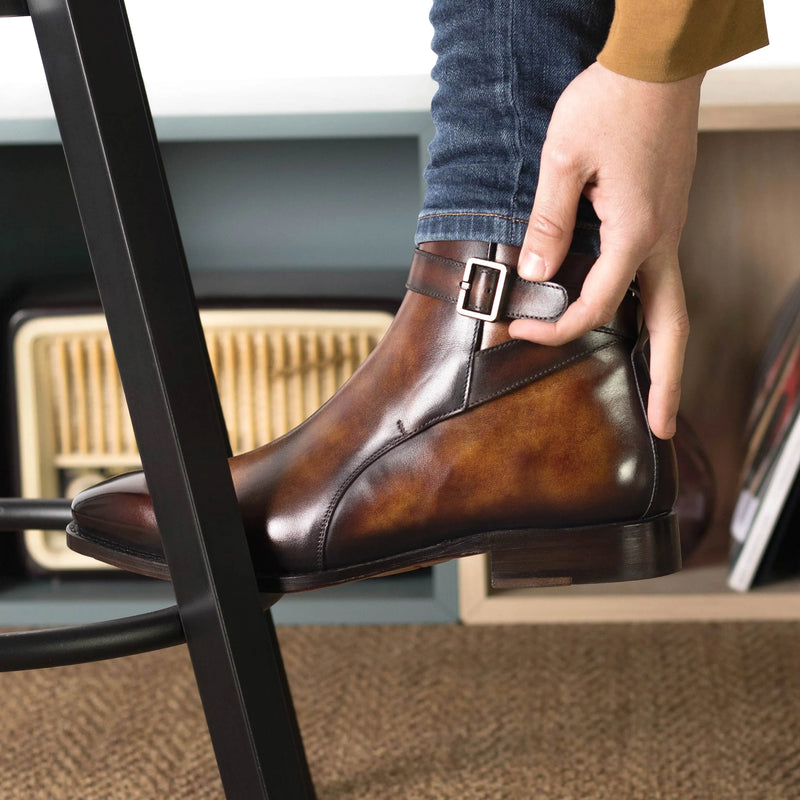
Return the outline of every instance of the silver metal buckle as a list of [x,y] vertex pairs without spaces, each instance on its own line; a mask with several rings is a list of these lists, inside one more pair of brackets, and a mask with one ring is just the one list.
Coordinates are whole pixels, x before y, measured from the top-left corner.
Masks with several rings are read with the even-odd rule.
[[[476,258],[471,258],[467,261],[462,281],[459,283],[460,289],[456,307],[457,312],[463,316],[490,322],[497,321],[509,270],[505,264]],[[494,270],[498,273],[496,287],[491,309],[489,313],[483,313],[469,309],[465,307],[472,284],[474,269],[477,265]]]

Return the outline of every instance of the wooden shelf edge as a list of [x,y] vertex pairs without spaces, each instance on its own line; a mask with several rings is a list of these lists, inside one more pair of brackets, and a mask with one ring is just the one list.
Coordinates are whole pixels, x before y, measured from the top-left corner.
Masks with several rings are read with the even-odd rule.
[[485,556],[461,560],[459,567],[459,610],[461,622],[465,624],[527,624],[768,620],[800,620],[800,593],[796,582],[774,585],[746,593],[736,593],[725,586],[726,565],[685,570],[673,576],[635,583],[492,592],[488,585]]
[[759,620],[800,620],[800,596],[796,593],[785,594],[717,596],[699,595],[637,597],[623,596],[609,597],[526,600],[500,597],[488,598],[482,603],[473,604],[461,621],[465,624],[526,624],[676,622],[734,621]]
[[800,129],[800,104],[765,104],[746,106],[725,105],[701,107],[699,118],[699,132],[728,131],[744,131],[796,130]]
[[742,130],[777,130],[800,129],[800,68],[726,69],[711,70],[704,80],[700,104],[699,126],[701,131]]

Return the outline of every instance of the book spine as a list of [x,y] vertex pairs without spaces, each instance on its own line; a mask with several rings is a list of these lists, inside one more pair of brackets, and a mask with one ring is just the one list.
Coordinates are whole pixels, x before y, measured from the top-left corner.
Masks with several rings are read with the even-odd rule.
[[729,587],[737,591],[747,591],[750,587],[770,537],[775,527],[800,467],[800,414],[796,414],[792,424],[768,482],[763,499],[754,517],[728,578]]

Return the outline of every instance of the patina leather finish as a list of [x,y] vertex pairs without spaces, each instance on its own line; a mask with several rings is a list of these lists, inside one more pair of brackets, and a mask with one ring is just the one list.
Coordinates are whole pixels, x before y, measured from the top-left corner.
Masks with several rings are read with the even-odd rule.
[[[311,588],[488,549],[493,532],[592,528],[593,534],[668,516],[677,494],[672,444],[653,438],[646,421],[647,378],[638,323],[638,301],[632,291],[609,324],[561,347],[546,347],[509,339],[506,308],[494,323],[463,316],[455,308],[464,261],[474,257],[515,265],[518,249],[481,243],[432,243],[415,253],[408,292],[387,335],[343,388],[314,415],[289,434],[261,448],[231,459],[231,471],[257,572],[265,591]],[[70,546],[116,564],[161,577],[166,575],[157,527],[142,472],[110,480],[80,494],[74,501]],[[571,255],[551,285],[536,287],[512,274],[515,291],[508,296],[515,315],[538,315],[543,307],[554,319],[577,294],[592,259]],[[492,276],[475,282],[472,291],[491,291]],[[447,278],[447,261],[456,263]]]

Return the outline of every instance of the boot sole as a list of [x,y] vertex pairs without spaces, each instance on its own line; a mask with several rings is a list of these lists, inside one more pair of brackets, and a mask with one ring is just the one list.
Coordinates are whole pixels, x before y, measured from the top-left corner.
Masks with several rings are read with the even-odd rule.
[[[677,516],[674,511],[639,521],[560,529],[525,529],[503,530],[474,534],[401,554],[359,564],[312,573],[279,576],[257,575],[261,592],[280,594],[317,589],[353,581],[421,568],[455,558],[486,553],[490,559],[491,588],[505,589],[639,580],[666,575],[681,570],[681,555]],[[73,522],[67,528],[67,545],[74,551],[128,571],[163,580],[170,580],[169,570],[162,554],[157,552],[127,548]]]

